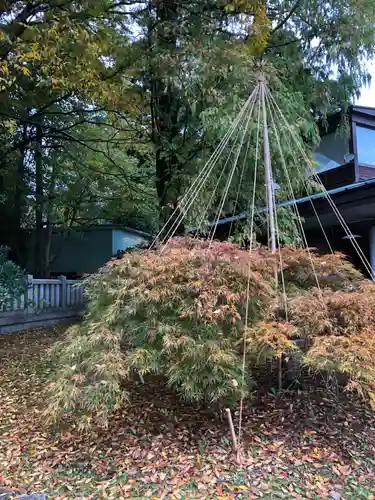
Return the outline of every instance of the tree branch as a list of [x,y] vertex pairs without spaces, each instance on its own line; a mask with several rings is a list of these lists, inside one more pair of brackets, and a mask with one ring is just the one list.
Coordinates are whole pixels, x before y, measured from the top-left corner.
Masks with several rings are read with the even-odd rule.
[[271,32],[271,34],[273,34],[284,26],[291,17],[295,12],[302,2],[304,0],[297,0],[292,8],[285,18],[282,20],[280,22]]

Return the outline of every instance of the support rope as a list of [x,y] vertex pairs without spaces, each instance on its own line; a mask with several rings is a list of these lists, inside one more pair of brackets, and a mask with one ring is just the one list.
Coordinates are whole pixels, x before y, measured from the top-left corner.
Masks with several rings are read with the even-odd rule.
[[[310,203],[316,217],[321,230],[331,254],[334,253],[328,237],[325,230],[323,226],[312,199],[309,198]],[[304,232],[303,226],[300,218],[291,183],[286,164],[284,155],[282,153],[283,165],[283,170],[286,175],[288,183],[293,194],[294,204],[293,206],[296,210],[296,214],[298,219],[301,224],[302,231]],[[297,167],[297,174],[309,197],[311,193],[310,188],[304,176]],[[274,103],[274,98],[267,87],[267,97],[269,105],[273,110],[272,119],[273,115],[277,115],[277,110]],[[292,155],[296,165],[297,165],[297,160],[296,156],[291,147],[290,141],[287,135],[285,133],[284,137],[288,145],[290,150],[292,151]],[[307,239],[305,235],[304,236],[306,243],[306,247],[308,247]],[[281,143],[279,140],[279,148],[281,153]],[[274,124],[274,131],[277,132],[277,128]]]
[[[247,108],[252,98],[251,94],[243,106],[219,144],[197,176],[182,199],[178,203],[175,209],[164,225],[154,239],[150,247],[153,248],[156,244],[163,233],[177,213],[181,210],[184,205],[188,205],[190,201],[196,192],[199,191],[203,184],[207,174],[209,175],[216,164],[220,156],[243,117],[246,113]],[[164,243],[169,235],[169,230],[167,234],[163,239]],[[178,226],[180,222],[176,225]]]
[[[275,122],[273,114],[271,114],[271,119],[275,135],[276,143],[277,144],[283,169],[287,182],[288,187],[295,211],[298,222],[300,227],[301,233],[306,250],[307,250],[310,262],[319,293],[322,299],[323,298],[318,278],[315,267],[307,240],[302,221],[299,214],[293,189],[291,181],[285,159],[281,146],[280,138]],[[296,160],[295,156],[294,158],[295,162]]]
[[[197,233],[198,235],[202,228],[209,209],[211,207],[219,185],[229,160],[232,153],[238,136],[237,136],[233,144],[227,160],[224,165],[219,176],[218,180],[207,204],[205,209],[203,211],[202,216],[199,223],[197,227],[198,229]],[[252,114],[253,110],[256,100],[256,90],[255,88],[252,94],[253,97],[251,101],[250,115]]]
[[271,97],[274,103],[279,112],[281,118],[284,122],[300,152],[312,172],[314,172],[314,178],[321,188],[323,194],[327,200],[330,206],[337,218],[341,226],[344,230],[347,236],[350,237],[350,241],[353,247],[356,251],[367,272],[373,277],[373,270],[367,258],[360,247],[357,241],[351,236],[353,236],[345,220],[319,177],[315,172],[315,170],[311,161],[308,157],[296,135],[296,134],[290,126],[273,97],[272,95]]
[[[174,235],[182,221],[187,214],[200,193],[201,190],[210,176],[219,159],[220,156],[224,150],[233,134],[235,129],[240,123],[243,117],[246,116],[246,109],[250,102],[249,99],[246,104],[246,108],[242,112],[235,126],[226,140],[217,151],[215,160],[204,175],[192,192],[189,201],[182,199],[180,209],[177,208],[174,213],[179,212],[177,217],[167,232],[162,242],[163,246],[161,250],[161,254],[164,251],[170,240]],[[239,134],[238,131],[235,141],[235,143]],[[172,215],[169,220],[174,216]],[[168,222],[164,225],[167,226]]]
[[[211,244],[215,235],[220,216],[226,199],[228,195],[229,189],[232,182],[233,176],[236,169],[241,152],[245,136],[247,133],[250,121],[253,108],[252,107],[247,120],[245,128],[243,132],[240,144],[238,148],[234,164],[229,177],[226,184],[225,188],[218,211],[217,211],[215,224],[210,237],[210,244]],[[256,89],[255,98],[258,96],[259,86],[257,86]]]

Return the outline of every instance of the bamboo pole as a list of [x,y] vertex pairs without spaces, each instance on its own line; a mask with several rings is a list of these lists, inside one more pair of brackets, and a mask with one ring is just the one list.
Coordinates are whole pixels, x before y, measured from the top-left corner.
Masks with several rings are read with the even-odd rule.
[[[272,253],[276,253],[277,249],[276,238],[276,213],[273,176],[270,151],[268,130],[267,115],[265,97],[265,80],[263,75],[260,75],[259,79],[261,86],[261,94],[263,113],[264,154],[265,176],[266,193],[268,220],[269,239],[268,246]],[[278,356],[277,361],[277,387],[280,392],[282,388],[282,356]],[[276,287],[278,286],[277,279],[278,278],[277,263],[275,266],[275,281]]]
[[265,181],[266,187],[267,210],[269,219],[270,242],[269,243],[270,249],[272,253],[276,253],[276,235],[275,212],[275,205],[274,188],[269,141],[266,106],[265,99],[265,89],[264,78],[261,87],[261,94],[263,113],[263,122],[264,144]]

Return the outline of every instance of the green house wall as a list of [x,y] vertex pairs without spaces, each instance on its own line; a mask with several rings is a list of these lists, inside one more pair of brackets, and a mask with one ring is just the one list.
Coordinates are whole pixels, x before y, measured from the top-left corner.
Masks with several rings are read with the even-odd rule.
[[51,272],[54,274],[60,274],[75,273],[79,274],[95,272],[100,268],[118,251],[133,247],[146,241],[146,238],[139,234],[124,230],[109,228],[101,228],[97,229],[93,229],[76,232],[70,234],[56,233],[52,235],[51,244]]

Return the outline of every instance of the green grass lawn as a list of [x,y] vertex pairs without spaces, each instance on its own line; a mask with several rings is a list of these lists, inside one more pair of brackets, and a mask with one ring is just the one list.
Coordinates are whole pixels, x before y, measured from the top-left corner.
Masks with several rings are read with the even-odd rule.
[[231,450],[227,424],[212,413],[183,405],[157,381],[133,382],[131,402],[112,418],[108,429],[95,428],[88,434],[80,434],[75,427],[73,419],[58,431],[45,427],[43,417],[46,401],[44,392],[53,366],[48,360],[48,350],[64,332],[60,327],[0,337],[0,486],[21,491],[45,491],[53,498],[103,499],[108,498],[201,499],[292,499],[375,499],[375,417],[365,403],[351,401],[343,396],[335,398],[323,394],[319,387],[304,393],[285,394],[279,397],[263,395],[244,411],[243,460],[238,465]]

